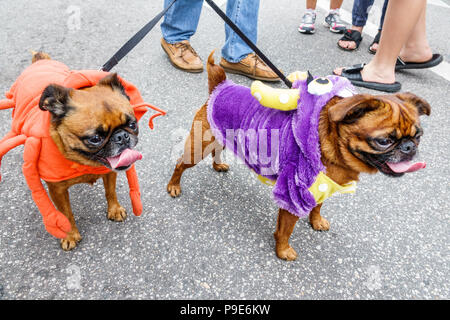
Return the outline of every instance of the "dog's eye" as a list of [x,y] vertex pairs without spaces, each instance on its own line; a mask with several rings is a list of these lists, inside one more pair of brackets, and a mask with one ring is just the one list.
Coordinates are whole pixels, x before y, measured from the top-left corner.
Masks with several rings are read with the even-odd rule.
[[128,125],[128,127],[134,131],[137,129],[137,123],[135,121],[131,121]]
[[417,140],[421,140],[420,139],[423,134],[423,131],[419,131],[415,134],[414,138]]
[[88,143],[94,146],[98,146],[103,142],[103,138],[102,137],[98,135],[95,135],[87,139]]
[[375,141],[377,145],[383,148],[386,148],[393,144],[393,140],[389,138],[376,138]]

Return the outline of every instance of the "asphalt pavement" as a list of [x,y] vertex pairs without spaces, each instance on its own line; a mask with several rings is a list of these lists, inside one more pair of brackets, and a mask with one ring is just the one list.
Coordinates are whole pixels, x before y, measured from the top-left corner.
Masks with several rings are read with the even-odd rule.
[[[167,116],[155,119],[155,130],[151,131],[146,124],[150,115],[146,114],[141,123],[139,149],[145,158],[137,164],[145,213],[140,217],[130,215],[124,224],[106,220],[106,205],[102,184],[73,186],[70,194],[73,211],[83,240],[75,250],[64,253],[59,247],[59,242],[45,231],[40,214],[32,200],[21,171],[23,147],[13,150],[3,158],[0,188],[0,299],[373,299],[448,299],[450,270],[449,247],[450,188],[449,139],[450,133],[449,80],[444,71],[422,70],[398,72],[397,78],[403,85],[403,91],[410,91],[428,100],[432,107],[431,117],[423,117],[424,134],[420,147],[420,158],[428,163],[427,169],[395,179],[380,175],[362,175],[356,194],[336,197],[325,204],[321,214],[331,222],[330,232],[314,232],[304,218],[297,223],[290,242],[300,256],[293,262],[282,261],[275,256],[273,234],[278,210],[271,199],[271,189],[258,182],[250,171],[227,154],[231,167],[228,173],[215,173],[208,160],[186,172],[182,181],[183,194],[180,198],[172,199],[165,190],[194,114],[208,97],[206,73],[196,74],[185,73],[172,67],[160,46],[160,30],[158,26],[114,70],[137,86],[147,101],[167,111]],[[162,9],[162,1],[55,1],[0,1],[0,93],[4,93],[30,61],[30,49],[44,51],[75,69],[97,69],[135,32]],[[369,61],[372,57],[366,50],[373,38],[366,34],[358,51],[349,53],[337,49],[336,42],[341,37],[320,26],[326,12],[319,8],[317,33],[311,36],[299,34],[297,28],[306,3],[296,0],[263,0],[260,7],[258,45],[286,73],[297,70],[309,70],[315,75],[328,75],[334,67]],[[450,61],[449,21],[450,1],[429,1],[427,14],[429,40],[432,48]],[[192,44],[203,59],[215,48],[217,60],[224,40],[224,24],[211,9],[205,7]],[[118,185],[118,199],[131,212],[125,177],[121,175]],[[0,137],[10,129],[10,110],[0,111]],[[242,76],[228,75],[234,82],[249,86],[252,81]],[[343,9],[351,11],[352,1],[345,0]],[[382,2],[377,0],[374,7],[381,10]],[[376,25],[377,17],[373,14],[370,21]]]

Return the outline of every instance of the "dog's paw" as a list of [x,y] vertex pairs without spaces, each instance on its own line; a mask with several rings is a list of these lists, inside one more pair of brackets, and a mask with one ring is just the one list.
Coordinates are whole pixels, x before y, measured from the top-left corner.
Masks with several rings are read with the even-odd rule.
[[325,219],[326,218],[320,217],[320,219],[315,219],[311,221],[310,220],[313,229],[317,231],[328,231],[330,227],[330,223]]
[[81,241],[82,238],[78,231],[76,230],[77,231],[73,231],[69,232],[65,238],[60,240],[60,244],[62,249],[65,251],[69,251],[73,249],[77,246],[77,243]]
[[127,214],[125,209],[121,206],[119,205],[115,205],[117,206],[112,206],[112,207],[108,209],[108,216],[107,214],[108,219],[114,221],[118,222],[122,222],[127,218]]
[[286,247],[288,248],[281,249],[277,249],[276,252],[278,258],[289,261],[293,261],[296,260],[297,256],[298,256],[295,250],[290,246]]
[[169,184],[167,187],[167,191],[170,195],[170,196],[174,198],[179,196],[181,193],[181,187],[178,183],[178,185],[173,184]]
[[229,165],[224,163],[217,164],[213,162],[213,167],[215,171],[220,172],[227,172],[229,169]]

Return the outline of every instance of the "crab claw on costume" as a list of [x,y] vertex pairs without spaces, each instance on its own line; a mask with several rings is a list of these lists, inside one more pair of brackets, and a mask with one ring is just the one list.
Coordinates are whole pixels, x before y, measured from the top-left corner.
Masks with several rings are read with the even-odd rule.
[[64,239],[67,235],[67,233],[71,231],[71,225],[67,217],[60,212],[56,210],[43,217],[44,226],[49,233],[55,237],[60,239]]

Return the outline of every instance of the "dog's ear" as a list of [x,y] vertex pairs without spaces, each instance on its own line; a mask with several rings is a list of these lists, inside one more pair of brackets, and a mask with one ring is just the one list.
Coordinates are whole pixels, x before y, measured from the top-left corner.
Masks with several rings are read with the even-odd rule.
[[107,86],[111,88],[113,90],[117,90],[121,93],[129,100],[131,99],[129,97],[126,93],[125,89],[122,84],[116,73],[112,73],[102,78],[98,83],[98,85],[103,86]]
[[352,123],[362,117],[368,112],[375,110],[379,106],[379,101],[374,96],[366,94],[359,94],[351,97],[342,99],[337,103],[328,108],[328,113],[329,119],[333,122],[337,122]]
[[55,84],[51,84],[46,87],[43,92],[40,98],[39,104],[39,108],[44,111],[49,111],[51,114],[53,119],[58,120],[62,119],[72,107],[71,108],[68,104],[70,97],[70,93],[73,89],[68,88]]
[[406,93],[399,93],[395,95],[401,100],[404,101],[413,105],[417,108],[419,115],[420,116],[425,115],[429,116],[431,111],[431,107],[429,103],[425,100],[409,92],[404,92]]

